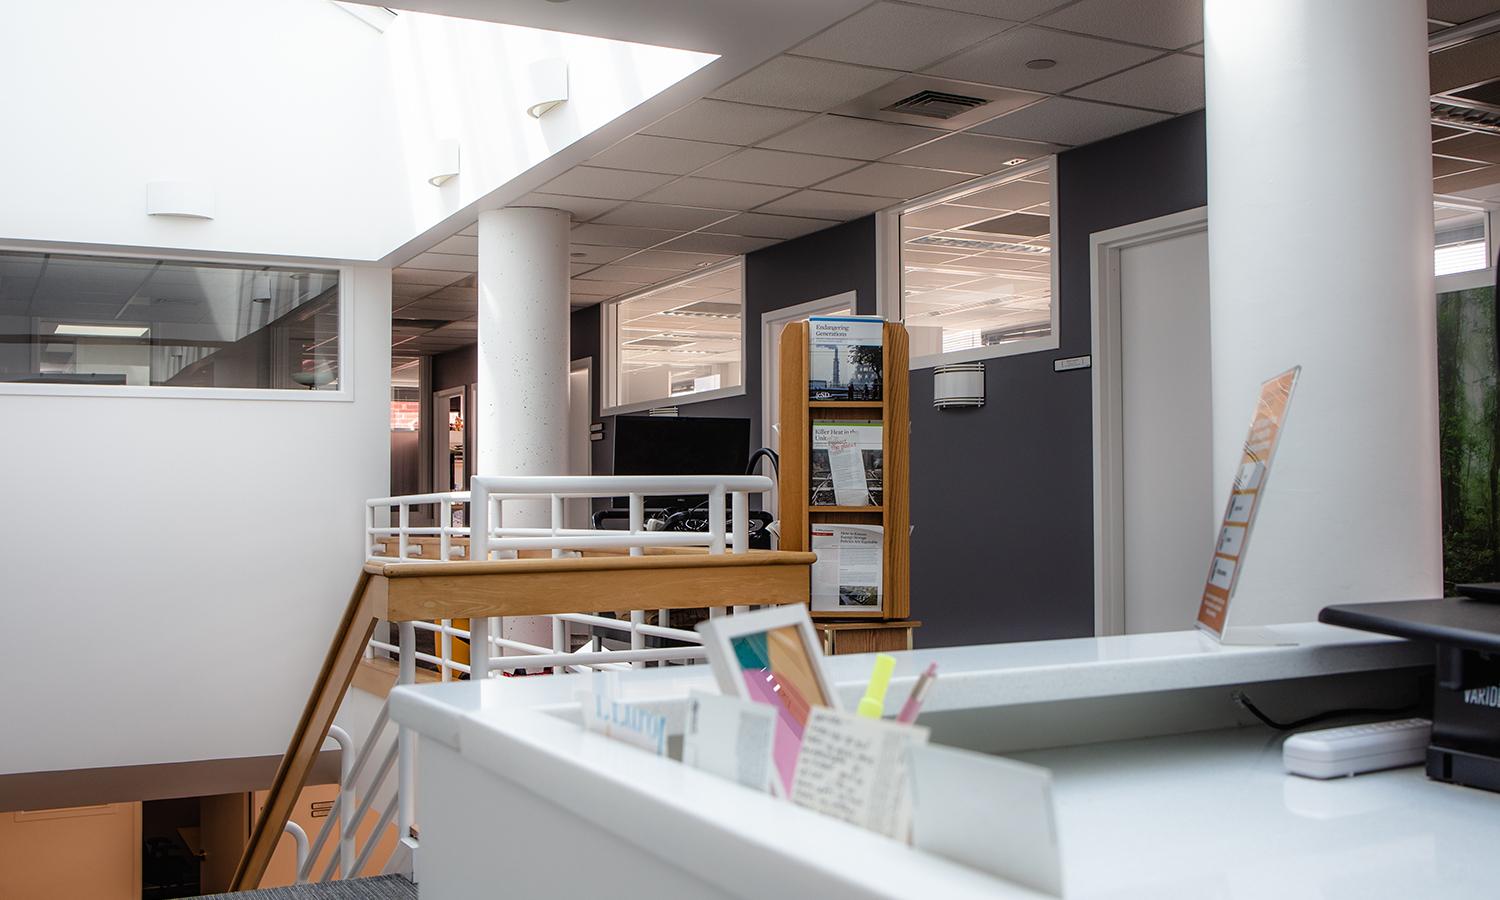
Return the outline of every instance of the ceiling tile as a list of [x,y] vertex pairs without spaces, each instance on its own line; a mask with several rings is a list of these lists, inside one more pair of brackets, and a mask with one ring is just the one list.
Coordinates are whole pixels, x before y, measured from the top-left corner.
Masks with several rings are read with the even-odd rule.
[[991,16],[997,16],[1016,21],[1025,21],[1072,1],[1070,0],[911,0],[921,5],[942,8]]
[[[524,196],[508,205],[514,207],[537,207],[567,210],[571,214],[575,223],[587,221],[618,205],[619,201],[599,198],[561,195],[534,192]],[[460,233],[477,235],[477,224]]]
[[418,269],[440,270],[452,272],[467,273],[477,272],[478,264],[477,256],[437,253],[429,251],[421,254],[408,261],[405,265]]
[[954,201],[965,206],[978,207],[993,210],[1017,210],[1047,203],[1050,199],[1051,185],[1024,180],[1017,180],[968,194]]
[[996,214],[995,210],[944,203],[901,215],[901,223],[903,227],[943,230],[954,228],[993,218]]
[[1187,53],[1199,56],[1204,56],[1204,46],[1202,42],[1200,42],[1188,46],[1181,51]]
[[435,288],[451,284],[465,277],[465,273],[457,271],[425,269],[409,266],[396,267],[392,273],[393,281],[397,283],[429,285]]
[[652,249],[640,251],[626,260],[627,264],[680,271],[686,271],[715,264],[729,258],[727,255]]
[[587,275],[580,277],[578,281],[609,281],[647,285],[654,284],[681,275],[681,270],[660,269],[632,266],[625,263],[615,263],[600,267]]
[[1444,156],[1434,155],[1432,161],[1434,177],[1439,177],[1457,174],[1488,166],[1487,162],[1455,158]]
[[795,54],[858,64],[911,71],[924,67],[1002,31],[1012,24],[1000,19],[976,16],[948,10],[880,2],[866,8],[792,49]]
[[722,144],[637,134],[623,140],[589,159],[589,165],[602,167],[671,174],[687,174],[732,152],[734,148]]
[[1500,136],[1480,133],[1467,133],[1467,134],[1444,141],[1435,148],[1445,154],[1468,158],[1483,160],[1494,163],[1500,163]]
[[829,157],[753,148],[740,151],[703,169],[698,176],[734,181],[790,187],[804,187],[858,167],[859,162]]
[[811,233],[839,223],[833,220],[787,216],[770,215],[759,213],[743,213],[731,219],[713,226],[713,231],[717,233],[788,239]]
[[1435,124],[1431,124],[1431,138],[1433,142],[1437,142],[1451,138],[1462,136],[1469,133],[1461,129]]
[[648,247],[675,236],[677,232],[660,229],[591,224],[576,226],[569,234],[572,244],[591,244],[608,246],[641,248]]
[[1491,79],[1495,74],[1494,60],[1500,57],[1500,34],[1492,33],[1453,47],[1433,53],[1429,56],[1429,88],[1432,93],[1440,93],[1457,89]]
[[961,173],[883,163],[872,163],[852,172],[837,177],[819,184],[819,189],[900,199],[911,199],[969,180],[972,176]]
[[1013,159],[1031,160],[1054,153],[1060,148],[1051,144],[1015,140],[965,133],[958,133],[889,157],[886,162],[923,167],[943,169],[979,175],[1000,172]]
[[1012,138],[1043,141],[1079,146],[1170,118],[1166,114],[1061,97],[1055,97],[975,127],[976,132]]
[[1483,187],[1500,182],[1500,167],[1490,166],[1485,168],[1434,179],[1434,192],[1439,193],[1451,193],[1468,191],[1476,188]]
[[835,62],[783,55],[772,59],[719,89],[713,96],[718,99],[815,112],[822,112],[860,96],[898,77],[898,73],[887,70],[866,68]]
[[908,125],[826,114],[762,142],[761,146],[772,149],[869,160],[877,159],[941,136],[945,131]]
[[570,263],[569,268],[569,273],[570,277],[575,277],[597,269],[598,265],[589,263]]
[[746,210],[791,192],[786,188],[693,177],[685,177],[642,197],[644,201],[711,208]]
[[1428,0],[1428,11],[1431,18],[1455,24],[1461,24],[1490,13],[1500,12],[1500,0]]
[[1167,49],[1181,48],[1204,40],[1203,0],[1082,0],[1039,19],[1039,24],[1064,30]]
[[748,253],[776,243],[775,239],[729,235],[722,235],[703,232],[698,232],[685,235],[669,243],[663,245],[662,249],[704,253],[734,255]]
[[647,134],[739,145],[753,144],[809,118],[806,112],[727,102],[705,98],[695,102],[643,130]]
[[624,282],[612,282],[572,279],[570,283],[570,293],[575,295],[584,294],[607,297],[612,297],[621,294],[639,290],[643,285]]
[[1073,96],[1181,114],[1202,108],[1205,104],[1203,58],[1186,54],[1172,54],[1083,87],[1073,92]]
[[885,198],[812,190],[804,190],[764,205],[755,211],[765,213],[819,218],[841,222],[860,217],[891,205],[891,201]]
[[[1141,63],[1156,56],[1160,52],[1096,39],[1027,26],[1008,31],[953,58],[929,68],[925,73],[999,86],[1051,93],[1059,93]],[[1027,61],[1040,58],[1051,59],[1057,63],[1051,68],[1033,69],[1026,66]]]
[[575,235],[570,248],[570,258],[573,263],[600,264],[607,263],[628,255],[634,251],[630,248],[579,244]]
[[683,230],[689,232],[734,215],[734,210],[708,209],[631,201],[598,218],[596,222],[601,224],[635,226]]
[[464,255],[472,255],[477,256],[477,237],[458,234],[441,241],[430,249],[435,252]]
[[543,192],[609,199],[629,200],[672,180],[672,176],[663,174],[578,166],[542,186]]

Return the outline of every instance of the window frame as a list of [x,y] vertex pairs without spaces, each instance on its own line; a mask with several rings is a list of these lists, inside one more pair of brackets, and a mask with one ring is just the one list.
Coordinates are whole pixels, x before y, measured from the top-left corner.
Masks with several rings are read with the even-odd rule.
[[0,396],[101,397],[142,399],[267,400],[302,402],[353,402],[355,398],[352,377],[354,366],[352,302],[348,299],[356,268],[351,265],[329,265],[292,258],[272,257],[244,257],[183,253],[177,255],[128,251],[100,250],[89,247],[0,242],[0,252],[81,256],[103,259],[145,260],[192,264],[210,264],[250,268],[257,266],[300,266],[338,273],[339,383],[335,390],[302,390],[267,388],[99,385],[25,383],[0,381]]
[[[1434,194],[1433,199],[1434,208],[1441,207],[1471,211],[1480,214],[1483,231],[1484,255],[1484,264],[1481,268],[1434,276],[1440,279],[1482,270],[1495,268],[1497,244],[1495,229],[1495,204],[1452,195]],[[1434,239],[1434,270],[1436,267],[1436,254],[1438,247]]]
[[[600,321],[601,390],[599,401],[600,417],[638,413],[660,408],[679,407],[694,403],[746,395],[747,347],[746,342],[748,310],[745,288],[745,257],[741,255],[725,261],[641,288],[602,302]],[[740,269],[741,323],[740,340],[739,385],[652,401],[641,401],[610,406],[609,402],[618,397],[619,379],[619,352],[616,337],[618,319],[617,311],[620,304],[712,274],[737,265]]]
[[877,315],[887,320],[904,323],[904,269],[901,263],[900,219],[902,215],[1022,178],[1037,171],[1049,170],[1050,266],[1051,299],[1050,310],[1050,334],[1044,337],[1026,338],[993,345],[912,357],[908,365],[910,370],[929,369],[937,366],[1058,350],[1060,346],[1058,241],[1056,155],[1049,155],[999,172],[977,178],[882,210],[876,214],[877,248]]

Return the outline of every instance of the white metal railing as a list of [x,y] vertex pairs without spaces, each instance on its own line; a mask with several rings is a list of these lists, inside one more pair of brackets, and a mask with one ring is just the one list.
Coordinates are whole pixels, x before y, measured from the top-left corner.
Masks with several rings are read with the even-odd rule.
[[[521,552],[549,551],[554,558],[591,550],[623,551],[637,557],[654,548],[701,547],[712,553],[743,553],[749,550],[749,494],[770,492],[773,481],[766,476],[475,476],[470,491],[385,497],[368,500],[365,506],[366,556],[370,561],[444,562],[518,557]],[[705,658],[699,634],[669,625],[669,610],[630,610],[628,619],[581,613],[553,613],[551,647],[503,637],[499,617],[473,618],[467,630],[448,620],[397,623],[394,644],[388,635],[370,640],[368,653],[387,654],[398,661],[398,684],[414,683],[419,661],[437,669],[443,682],[461,677],[486,678],[503,670],[534,669],[578,671],[693,662]],[[359,798],[354,785],[368,764],[387,718],[383,709],[356,761],[346,750],[351,770],[334,808],[299,869],[299,877],[306,880],[329,837],[335,812],[339,818],[340,852],[328,860],[319,880],[328,880],[337,865],[344,878],[363,869],[379,837],[394,819],[400,840],[413,848],[415,737],[402,728]],[[647,496],[705,496],[707,532],[652,531],[644,515]],[[623,531],[565,527],[566,501],[614,498],[628,497],[628,525]],[[393,768],[397,787],[363,849],[355,855],[354,835]],[[572,626],[614,633],[629,642],[629,649],[606,649],[594,635],[575,649]],[[435,524],[412,525],[412,512],[416,507],[433,507]],[[434,652],[417,651],[416,636],[420,630],[434,634]],[[469,663],[453,658],[460,641],[468,643]],[[435,556],[413,540],[438,538]],[[709,609],[710,616],[746,610],[748,606]],[[648,638],[672,643],[648,648]]]

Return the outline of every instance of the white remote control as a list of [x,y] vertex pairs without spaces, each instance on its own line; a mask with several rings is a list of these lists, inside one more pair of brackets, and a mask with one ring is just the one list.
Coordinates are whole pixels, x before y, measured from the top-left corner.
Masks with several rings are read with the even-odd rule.
[[1418,764],[1424,761],[1431,734],[1431,721],[1420,717],[1400,720],[1341,727],[1300,733],[1287,738],[1283,745],[1283,765],[1289,773],[1317,779],[1326,779]]

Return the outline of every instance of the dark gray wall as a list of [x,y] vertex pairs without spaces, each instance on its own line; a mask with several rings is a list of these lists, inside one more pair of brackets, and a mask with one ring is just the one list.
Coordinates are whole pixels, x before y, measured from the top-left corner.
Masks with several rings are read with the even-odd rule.
[[[977,410],[939,412],[932,407],[932,370],[912,371],[912,614],[925,624],[916,634],[919,647],[1087,636],[1093,631],[1093,571],[1091,383],[1089,370],[1054,373],[1053,359],[1091,353],[1089,240],[1092,233],[1206,204],[1206,153],[1203,115],[1198,112],[1059,155],[1057,169],[1059,350],[986,361],[986,406]],[[753,442],[760,442],[761,314],[854,289],[860,314],[875,313],[876,247],[874,218],[868,217],[749,254],[746,259],[746,395],[680,406],[680,415],[749,417]],[[593,420],[605,422],[605,440],[594,443],[594,472],[610,472],[613,420],[599,417],[600,310],[594,307],[572,314],[572,358],[594,357]],[[472,347],[434,359],[435,384]]]
[[1057,214],[1059,350],[986,361],[986,406],[977,410],[940,412],[932,407],[932,370],[912,372],[912,535],[913,615],[924,621],[917,643],[928,646],[1089,636],[1093,630],[1092,396],[1090,371],[1053,372],[1053,359],[1091,353],[1089,240],[1092,233],[1206,204],[1206,151],[1203,115],[1199,112],[1058,155]]
[[[745,260],[745,395],[679,405],[679,415],[697,417],[742,417],[751,419],[751,448],[765,444],[761,437],[761,318],[764,313],[854,290],[857,310],[860,314],[875,314],[876,245],[874,217],[867,217],[748,254]],[[593,409],[598,410],[600,361],[600,311],[597,305],[572,314],[572,358],[595,357]],[[594,474],[611,473],[613,417],[594,419],[605,423],[604,440],[594,443]]]

